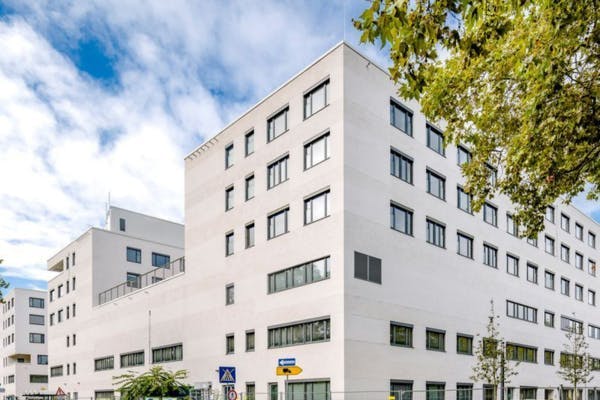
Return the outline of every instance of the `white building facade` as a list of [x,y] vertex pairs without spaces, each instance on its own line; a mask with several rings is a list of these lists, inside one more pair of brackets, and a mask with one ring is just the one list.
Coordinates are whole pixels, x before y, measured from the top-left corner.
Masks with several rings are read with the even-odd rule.
[[1,372],[4,391],[0,394],[4,400],[13,400],[27,394],[47,394],[48,380],[47,323],[46,315],[47,295],[45,291],[16,288],[7,293],[2,304],[2,347],[0,353],[2,364]]
[[[510,202],[504,197],[492,198],[481,213],[472,213],[468,196],[463,191],[460,164],[469,158],[468,147],[443,146],[443,127],[426,120],[416,102],[400,100],[387,74],[350,46],[339,44],[194,151],[185,159],[185,272],[132,292],[101,297],[110,284],[103,273],[85,278],[92,294],[86,307],[86,323],[73,325],[86,337],[86,351],[77,354],[77,377],[70,377],[80,397],[108,397],[114,389],[112,377],[128,370],[141,372],[153,365],[190,371],[189,383],[223,392],[232,387],[250,397],[278,400],[286,393],[291,400],[386,398],[389,393],[414,392],[414,399],[441,400],[442,394],[464,400],[489,396],[482,383],[471,381],[477,335],[483,334],[493,300],[511,361],[522,361],[506,392],[511,399],[556,399],[561,382],[556,373],[566,330],[575,326],[585,330],[593,357],[600,359],[600,314],[595,296],[600,287],[596,271],[600,225],[571,206],[557,205],[548,211],[548,222],[536,241],[521,239],[512,223]],[[294,358],[304,372],[287,380],[275,373],[279,358]],[[219,383],[219,367],[235,367],[236,381],[233,385]],[[70,249],[50,260],[50,268],[71,253]],[[592,386],[584,392],[595,400],[599,392]],[[50,289],[66,279],[65,275],[51,283]],[[50,354],[62,351],[51,344]],[[593,372],[600,387],[600,371]]]

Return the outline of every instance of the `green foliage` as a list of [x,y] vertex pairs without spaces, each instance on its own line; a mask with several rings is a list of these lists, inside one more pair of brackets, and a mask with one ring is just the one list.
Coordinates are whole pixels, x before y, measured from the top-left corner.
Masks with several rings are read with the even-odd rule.
[[592,359],[588,351],[589,346],[584,335],[583,330],[571,329],[565,335],[567,341],[564,347],[564,351],[560,357],[560,369],[556,372],[560,377],[568,383],[573,386],[573,392],[577,394],[577,388],[590,382],[594,378],[591,376],[592,366]]
[[[473,210],[478,211],[486,199],[500,193],[509,197],[516,207],[516,218],[526,229],[523,233],[530,237],[542,229],[544,209],[560,198],[568,202],[588,185],[588,198],[596,201],[600,196],[600,5],[597,0],[371,0],[371,4],[353,24],[362,32],[361,41],[388,46],[393,65],[389,71],[402,97],[418,99],[427,118],[446,122],[445,141],[469,145],[473,153],[472,161],[463,166],[468,191],[473,195]],[[499,171],[497,182],[489,182],[488,162]]]
[[[0,303],[4,303],[5,302],[4,299],[2,289],[6,289],[9,287],[9,283],[5,281],[1,276],[0,279]],[[2,264],[3,260],[4,259],[0,259],[0,264]]]
[[473,366],[471,379],[476,382],[481,382],[489,384],[493,387],[493,398],[496,399],[497,389],[502,381],[502,370],[504,370],[504,383],[509,383],[511,377],[517,375],[516,368],[520,363],[510,363],[505,356],[505,344],[500,335],[499,322],[499,316],[495,315],[493,302],[492,300],[490,311],[489,320],[486,329],[486,333],[484,337],[479,338],[475,352],[475,356],[476,364]]
[[155,366],[148,371],[136,376],[133,372],[129,371],[125,374],[119,376],[113,377],[114,385],[117,385],[121,396],[121,400],[138,400],[147,397],[180,397],[189,395],[189,386],[181,382],[188,374],[186,370],[181,370],[174,372],[168,371],[160,366]]

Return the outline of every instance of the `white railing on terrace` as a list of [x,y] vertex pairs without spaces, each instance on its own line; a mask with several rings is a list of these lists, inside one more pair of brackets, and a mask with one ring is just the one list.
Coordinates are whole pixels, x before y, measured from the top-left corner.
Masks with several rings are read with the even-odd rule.
[[157,283],[165,279],[181,274],[185,272],[185,261],[184,256],[171,262],[163,267],[158,267],[144,274],[139,275],[134,280],[132,279],[99,293],[98,298],[98,305],[100,305],[113,300],[124,296],[153,284]]

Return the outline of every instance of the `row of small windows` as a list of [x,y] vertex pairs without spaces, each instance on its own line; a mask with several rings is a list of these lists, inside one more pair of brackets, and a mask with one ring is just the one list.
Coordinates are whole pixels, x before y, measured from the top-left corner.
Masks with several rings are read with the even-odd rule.
[[[571,217],[564,213],[561,213],[560,218],[560,226],[563,231],[570,233],[571,231]],[[575,221],[575,236],[578,240],[583,241],[584,239],[584,227],[579,223]],[[546,208],[545,218],[548,222],[555,223],[555,208],[551,206]],[[596,248],[596,236],[593,232],[588,230],[588,245],[593,248]]]
[[[152,348],[152,364],[184,360],[183,359],[183,344],[176,344],[167,346]],[[142,350],[138,351],[120,354],[120,368],[125,368],[137,366],[141,366],[145,364],[145,352]],[[111,370],[115,368],[115,357],[111,355],[105,357],[94,359],[94,370],[96,371]]]
[[[152,252],[151,255],[152,266],[157,267],[168,267],[170,263],[170,256],[168,255]],[[142,253],[141,249],[131,247],[127,247],[126,252],[126,258],[128,262],[138,263],[142,263]]]
[[[304,168],[306,170],[328,159],[330,156],[329,133],[326,133],[304,145]],[[288,179],[288,166],[290,158],[289,153],[281,156],[267,165],[267,189],[271,189],[287,181]],[[244,186],[244,197],[245,201],[252,200],[255,196],[255,175],[252,173],[245,177]],[[235,188],[233,184],[225,188],[225,211],[233,210],[234,204]]]
[[66,289],[66,293],[67,295],[70,291],[74,291],[76,288],[76,277],[74,276],[69,280],[68,278],[65,283],[66,284],[62,284],[58,285],[56,289],[51,289],[49,292],[49,301],[51,302],[55,300],[55,294],[56,292],[58,298],[61,298],[64,294],[62,289]]
[[[304,96],[304,119],[308,118],[328,105],[329,99],[329,79],[327,79],[307,92]],[[289,130],[289,123],[288,119],[289,113],[289,105],[286,105],[267,118],[266,130],[267,132],[267,144]],[[246,157],[254,153],[255,144],[254,133],[253,129],[244,135],[244,153]],[[225,148],[225,169],[230,168],[234,162],[234,144],[230,143]]]
[[[330,190],[326,189],[308,197],[304,201],[304,224],[307,225],[322,219],[330,215]],[[289,232],[289,223],[288,219],[290,209],[288,205],[267,215],[267,239],[272,239]],[[255,243],[255,225],[253,221],[245,225],[245,248],[253,247]],[[235,248],[235,231],[230,231],[225,234],[225,255],[230,256],[234,254]]]
[[[72,317],[76,317],[76,303],[74,303],[70,306],[68,306],[64,309],[60,309],[55,313],[51,313],[49,317],[49,325],[54,327],[55,323],[60,323],[64,320],[63,316],[66,315],[66,319],[68,319]],[[56,320],[55,319],[56,316]]]

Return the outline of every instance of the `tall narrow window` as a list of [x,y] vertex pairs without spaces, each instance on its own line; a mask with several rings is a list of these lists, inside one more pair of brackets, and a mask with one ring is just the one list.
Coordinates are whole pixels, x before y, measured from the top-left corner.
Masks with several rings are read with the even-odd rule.
[[570,232],[570,217],[563,213],[561,213],[561,229],[567,232]]
[[304,220],[305,224],[308,224],[317,221],[326,217],[330,215],[329,205],[330,201],[329,199],[330,191],[328,190],[311,197],[304,200],[304,212],[305,216]]
[[254,198],[255,186],[255,178],[253,174],[245,178],[245,200],[247,201],[253,198]]
[[584,259],[582,254],[576,252],[575,255],[575,267],[580,270],[583,270]]
[[442,155],[446,154],[445,153],[444,146],[444,141],[443,134],[438,130],[427,124],[427,146],[431,149]]
[[225,210],[227,211],[232,209],[233,208],[234,198],[234,187],[232,186],[225,190]]
[[512,215],[507,213],[506,218],[507,216],[507,232],[512,235],[518,237],[518,225],[516,224],[514,219]]
[[119,221],[119,230],[123,232],[127,231],[126,230],[126,220],[124,218],[120,218]]
[[428,219],[426,220],[427,242],[439,247],[445,248],[445,226],[432,220]]
[[226,301],[225,305],[230,305],[234,304],[234,285],[232,284],[228,284],[225,289]]
[[554,290],[555,288],[555,274],[549,271],[545,271],[544,280],[545,278],[545,287],[549,289]]
[[318,111],[324,108],[328,103],[328,94],[329,80],[325,81],[314,88],[304,95],[304,117],[305,119],[309,117]]
[[596,248],[596,235],[590,231],[588,233],[588,245],[593,248]]
[[245,135],[245,155],[248,156],[254,153],[254,131],[251,131]]
[[582,240],[583,240],[583,227],[581,224],[577,223],[575,225],[575,235],[577,239]]
[[288,219],[289,207],[268,216],[268,238],[271,239],[286,233],[288,232]]
[[390,174],[408,183],[412,184],[413,180],[413,160],[407,156],[404,155],[394,150],[390,150]]
[[248,248],[253,247],[255,244],[255,225],[254,223],[250,223],[246,225],[245,230],[246,235],[245,242],[245,247]]
[[473,238],[459,232],[457,235],[457,250],[458,254],[468,258],[473,258]]
[[507,254],[507,273],[515,276],[519,276],[519,260],[517,257]]
[[226,256],[230,256],[230,255],[234,254],[234,232],[230,232],[225,235],[225,252]]
[[412,126],[413,114],[407,109],[391,99],[390,104],[390,124],[399,129],[408,135],[412,137]]
[[405,208],[398,205],[392,203],[390,206],[390,218],[391,228],[400,232],[410,235],[412,235],[413,229],[413,212]]
[[548,236],[545,236],[545,249],[546,253],[554,255],[555,253],[555,240],[552,238]]
[[331,134],[327,133],[319,137],[304,145],[304,164],[306,170],[326,160],[330,157],[330,149],[329,138]]
[[570,251],[569,247],[563,244],[561,244],[561,248],[560,255],[562,261],[569,263],[570,261]]
[[584,290],[582,285],[576,284],[575,287],[575,299],[579,301],[583,301],[583,296]]
[[287,107],[270,117],[267,121],[267,142],[270,142],[284,133],[288,130],[288,114],[289,108]]
[[567,279],[563,277],[562,277],[560,282],[561,284],[561,294],[568,296],[570,296],[570,281]]
[[252,329],[252,331],[247,331],[246,334],[246,350],[247,352],[254,351],[255,349],[255,333]]
[[226,336],[226,354],[233,354],[235,351],[235,345],[234,334],[229,334],[227,335]]
[[538,267],[530,263],[527,263],[527,281],[537,284],[538,282]]
[[433,172],[434,171],[427,170],[427,192],[443,200],[445,199],[445,178]]
[[490,245],[486,244],[484,244],[483,248],[483,252],[484,256],[483,261],[484,264],[494,268],[497,268],[497,256],[498,250],[494,247]]
[[233,143],[225,147],[225,167],[226,169],[231,167],[233,164],[233,153],[234,147]]
[[462,210],[466,212],[471,214],[472,212],[472,208],[471,204],[472,200],[471,195],[465,192],[463,188],[459,186],[457,186],[457,207]]
[[555,211],[554,207],[550,206],[549,205],[546,209],[545,215],[545,219],[550,222],[553,223],[555,222]]
[[288,164],[289,156],[286,155],[268,165],[267,169],[268,181],[268,189],[272,188],[280,184],[288,179]]

